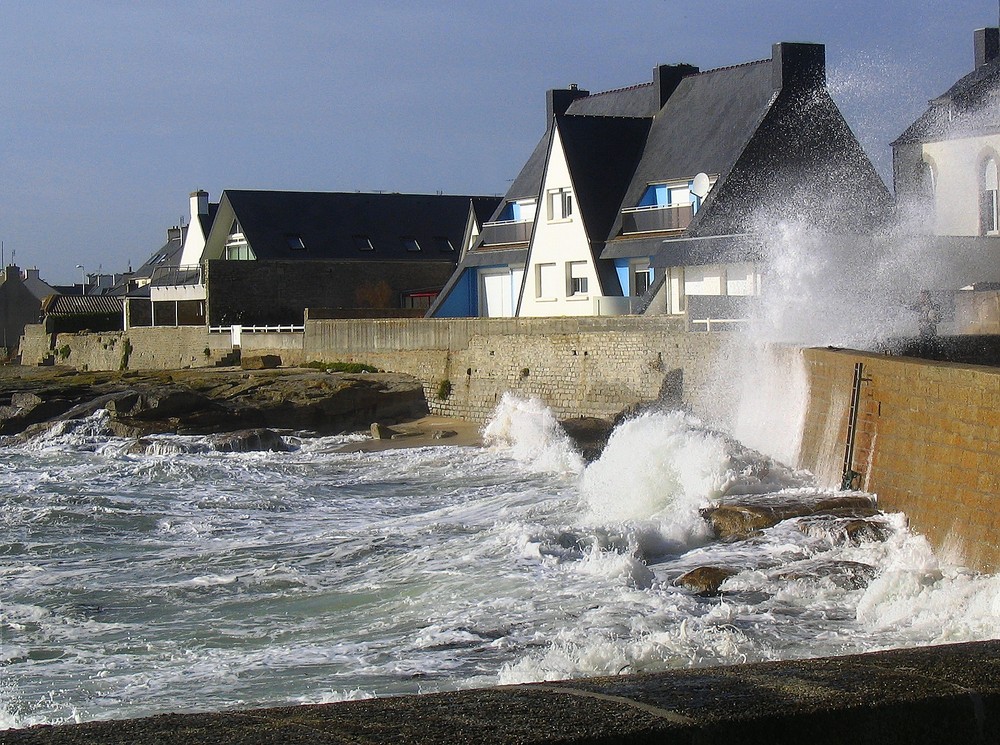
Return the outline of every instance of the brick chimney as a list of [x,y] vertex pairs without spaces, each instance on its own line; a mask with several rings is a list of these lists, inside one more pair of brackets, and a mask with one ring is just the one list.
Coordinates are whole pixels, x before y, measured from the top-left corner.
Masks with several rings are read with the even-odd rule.
[[781,42],[772,45],[772,85],[775,90],[787,89],[810,90],[826,86],[825,46],[821,44]]
[[698,73],[700,68],[687,64],[673,64],[671,65],[659,65],[653,69],[653,89],[654,101],[658,110],[663,107],[666,102],[676,89],[684,77]]
[[550,89],[546,94],[546,127],[550,125],[554,116],[564,114],[573,101],[579,98],[589,95],[589,91],[581,89],[575,84],[570,84],[568,89]]
[[974,40],[975,70],[994,61],[1000,56],[1000,28],[990,27],[985,28],[974,30]]

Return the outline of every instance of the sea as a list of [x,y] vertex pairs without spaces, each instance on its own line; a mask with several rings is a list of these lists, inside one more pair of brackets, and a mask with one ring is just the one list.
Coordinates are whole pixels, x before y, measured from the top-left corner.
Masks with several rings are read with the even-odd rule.
[[[275,705],[329,702],[598,675],[614,675],[829,655],[997,637],[1000,630],[1000,580],[951,564],[908,528],[905,514],[880,515],[885,540],[853,541],[813,520],[789,519],[745,541],[715,541],[698,511],[721,496],[820,498],[838,493],[817,485],[812,477],[681,411],[651,409],[618,425],[599,459],[586,464],[541,401],[506,395],[484,429],[484,447],[441,446],[346,453],[363,435],[323,437],[283,432],[292,452],[214,452],[203,437],[157,436],[143,450],[109,433],[105,412],[62,425],[26,443],[7,441],[0,450],[0,728]],[[674,583],[685,571],[705,564],[733,568],[718,595],[700,596]]]

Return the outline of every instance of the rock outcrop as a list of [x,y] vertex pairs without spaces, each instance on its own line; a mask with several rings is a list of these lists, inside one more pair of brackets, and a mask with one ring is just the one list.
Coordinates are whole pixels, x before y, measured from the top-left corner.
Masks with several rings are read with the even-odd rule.
[[[373,421],[394,422],[423,416],[427,411],[421,382],[406,375],[379,373],[334,373],[305,369],[260,370],[253,372],[209,369],[140,373],[89,373],[54,368],[0,367],[0,435],[14,435],[65,419],[79,419],[105,408],[109,414],[109,428],[118,436],[140,438],[153,434],[215,434],[251,430],[302,430],[325,434],[363,430]],[[278,445],[264,435],[257,445]]]

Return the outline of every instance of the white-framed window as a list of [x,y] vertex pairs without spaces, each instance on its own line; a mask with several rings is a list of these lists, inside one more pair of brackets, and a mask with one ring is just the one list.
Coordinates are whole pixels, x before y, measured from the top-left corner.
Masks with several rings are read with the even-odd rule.
[[573,213],[573,198],[572,191],[568,188],[563,188],[559,189],[548,191],[548,221],[567,220],[571,218]]
[[536,265],[535,270],[536,278],[536,298],[541,299],[556,298],[559,293],[559,289],[560,279],[556,263],[541,263]]
[[576,262],[567,262],[566,266],[567,284],[567,290],[566,295],[570,297],[574,296],[587,295],[589,290],[589,285],[587,267],[587,262],[583,261]]
[[981,183],[980,196],[980,233],[984,235],[995,235],[1000,233],[1000,216],[998,200],[998,167],[996,158],[991,157],[985,161],[980,179]]

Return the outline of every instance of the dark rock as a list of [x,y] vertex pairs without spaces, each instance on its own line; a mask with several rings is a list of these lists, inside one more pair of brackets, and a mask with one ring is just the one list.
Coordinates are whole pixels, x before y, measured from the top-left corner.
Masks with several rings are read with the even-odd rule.
[[285,452],[291,449],[280,436],[272,430],[264,428],[246,430],[215,436],[211,441],[213,449],[222,452],[243,452],[266,451]]
[[683,574],[674,581],[675,586],[683,587],[698,595],[707,596],[718,595],[720,586],[726,579],[739,573],[738,569],[729,567],[711,566],[701,566]]
[[815,501],[786,497],[781,500],[754,501],[752,497],[746,497],[744,502],[730,502],[701,510],[701,516],[708,521],[717,537],[723,540],[742,540],[756,532],[775,525],[787,519],[821,514],[848,517],[869,517],[878,513],[869,497],[858,495],[846,495]]
[[827,578],[843,589],[864,589],[878,573],[877,567],[859,562],[845,561],[837,561],[814,564],[807,567],[799,567],[782,571],[774,575],[776,579],[791,580]]
[[560,421],[560,425],[580,452],[586,462],[591,462],[597,460],[601,454],[615,425],[611,421],[595,417],[579,417]]
[[444,439],[458,436],[458,432],[453,430],[438,430],[433,433],[432,438],[437,440],[438,439]]
[[281,358],[277,355],[254,355],[252,356],[241,356],[240,363],[240,367],[245,370],[254,370],[275,369],[280,367],[281,363]]
[[824,537],[839,545],[848,542],[857,545],[866,542],[881,542],[887,540],[892,532],[891,528],[883,521],[859,518],[852,515],[841,517],[834,515],[819,515],[812,519],[804,519],[799,525],[799,530],[805,534],[814,537]]
[[131,418],[154,420],[165,419],[187,415],[211,407],[211,401],[202,394],[184,388],[160,386],[140,393],[135,403],[127,415]]

